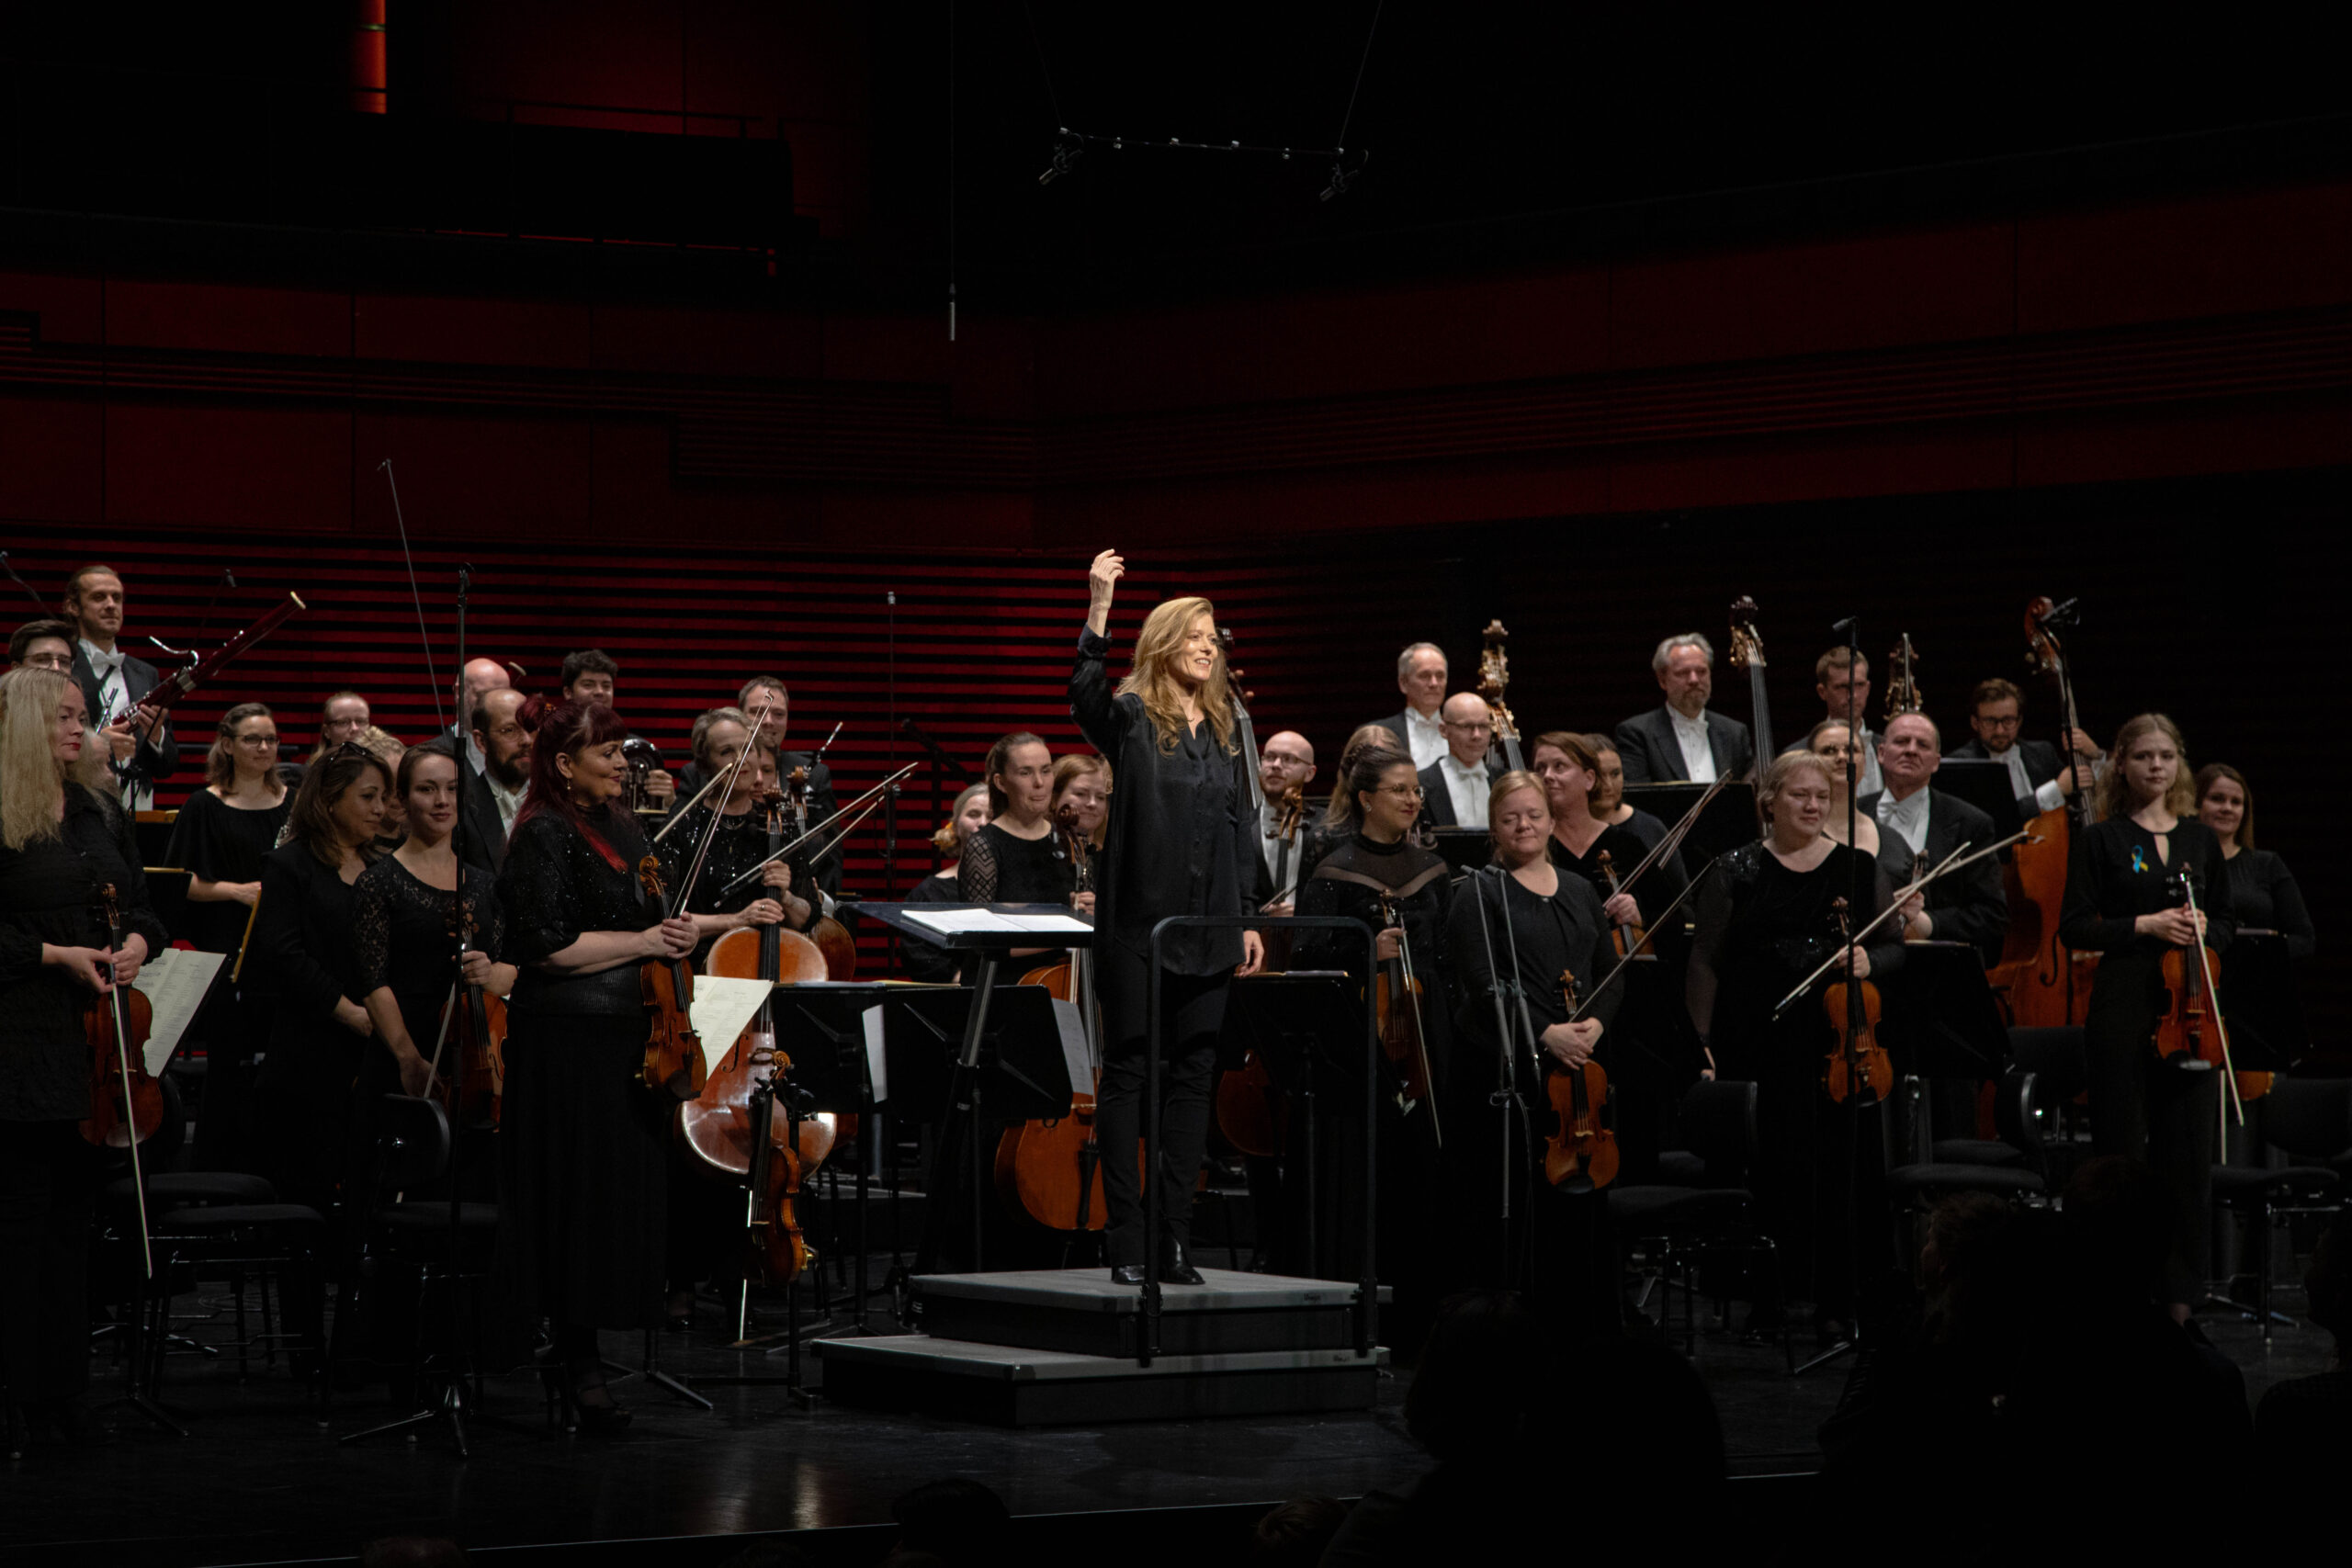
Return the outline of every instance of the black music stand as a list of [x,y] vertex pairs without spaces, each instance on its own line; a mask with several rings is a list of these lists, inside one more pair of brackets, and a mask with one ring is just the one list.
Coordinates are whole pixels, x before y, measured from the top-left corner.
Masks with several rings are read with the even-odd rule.
[[[1341,1085],[1358,1081],[1363,1065],[1336,1048],[1351,1032],[1363,1007],[1356,982],[1341,972],[1295,972],[1237,979],[1232,988],[1219,1054],[1226,1066],[1237,1066],[1245,1054],[1255,1053],[1275,1083],[1295,1103],[1301,1127],[1299,1163],[1304,1174],[1304,1228],[1297,1251],[1310,1271],[1320,1266],[1317,1230],[1319,1214],[1318,1082],[1323,1075],[1334,1075]],[[1285,1159],[1284,1208],[1290,1207]]]
[[1966,942],[1930,941],[1905,942],[1901,968],[1883,987],[1886,998],[1883,1029],[1886,1045],[1902,1055],[1904,1071],[1924,1078],[1998,1079],[2010,1056],[2007,1030],[1976,948]]
[[976,981],[968,987],[910,989],[899,1010],[906,1028],[925,1029],[940,1040],[959,1040],[941,1133],[927,1178],[925,1224],[917,1260],[917,1272],[935,1272],[945,1216],[938,1201],[947,1172],[966,1164],[972,1269],[981,1268],[986,1171],[978,1128],[982,1102],[1005,1121],[1059,1117],[1070,1110],[1071,1087],[1052,997],[1043,987],[1008,987],[999,998],[1001,970],[1014,948],[1090,948],[1093,931],[940,932],[919,919],[963,909],[986,909],[996,914],[1074,916],[1065,906],[1032,904],[896,904],[860,902],[857,910],[918,940],[974,955]]
[[1492,839],[1488,829],[1471,828],[1440,828],[1431,830],[1432,846],[1446,862],[1452,873],[1457,876],[1492,858]]
[[2026,825],[2007,764],[1991,760],[1947,759],[1937,767],[1929,786],[1979,808],[1992,819],[1994,840],[2008,837]]
[[2311,1039],[2286,939],[2278,932],[2267,930],[2240,930],[2219,959],[2217,981],[2225,1007],[2233,1063],[2240,1071],[2287,1071],[2311,1050]]
[[[1179,929],[1274,931],[1315,930],[1358,932],[1365,942],[1363,974],[1370,976],[1378,968],[1375,934],[1367,923],[1351,917],[1170,916],[1153,925],[1148,952],[1144,1138],[1148,1153],[1147,1171],[1156,1176],[1162,1139],[1160,1095],[1163,946],[1168,932]],[[1376,1330],[1378,1284],[1374,1262],[1377,1183],[1377,1101],[1381,1051],[1376,1016],[1368,987],[1362,1008],[1365,1039],[1363,1074],[1365,1156],[1361,1274],[1356,1306],[1356,1355],[1369,1358]],[[1148,1176],[1144,1182],[1145,1281],[1142,1287],[1138,1365],[1148,1369],[1159,1352],[1163,1285],[1158,1265],[1162,1182]],[[1183,1200],[1190,1202],[1193,1191],[1188,1182]],[[1124,1151],[1110,1151],[1110,1157],[1124,1157]]]
[[[1685,864],[1699,863],[1758,839],[1755,786],[1743,779],[1724,784],[1692,826],[1685,843]],[[1628,784],[1623,791],[1625,803],[1647,811],[1669,825],[1677,822],[1704,795],[1710,785],[1690,782]]]

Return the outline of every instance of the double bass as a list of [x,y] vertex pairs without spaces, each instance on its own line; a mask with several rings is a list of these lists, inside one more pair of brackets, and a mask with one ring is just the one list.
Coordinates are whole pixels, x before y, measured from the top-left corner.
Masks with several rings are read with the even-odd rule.
[[1505,768],[1514,771],[1525,770],[1517,724],[1504,699],[1510,679],[1507,652],[1504,646],[1509,633],[1497,617],[1484,628],[1477,691],[1490,710],[1493,742],[1502,750]]
[[[1107,1213],[1095,1124],[1101,1066],[1090,956],[1084,949],[1071,949],[1064,961],[1028,971],[1020,983],[1044,986],[1056,998],[1077,1005],[1094,1077],[1083,1090],[1073,1086],[1069,1111],[1061,1117],[1027,1121],[1007,1127],[1000,1140],[992,1174],[1000,1197],[1012,1212],[1046,1229],[1076,1234],[1104,1229]],[[1075,893],[1093,890],[1092,866],[1077,823],[1077,808],[1066,803],[1056,812],[1056,827],[1076,875]]]
[[1925,700],[1916,679],[1915,665],[1917,658],[1907,632],[1901,635],[1898,645],[1889,655],[1890,676],[1886,696],[1886,716],[1890,720],[1898,716],[1922,712]]
[[[1893,1090],[1892,1060],[1875,1035],[1882,1016],[1879,989],[1871,981],[1839,978],[1823,987],[1823,1010],[1839,1039],[1826,1058],[1823,1079],[1825,1089],[1832,1103],[1884,1101]],[[1839,943],[1851,943],[1851,925],[1848,900],[1841,896],[1832,901]],[[1869,1101],[1859,1099],[1867,1090]]]
[[[1602,1111],[1611,1103],[1606,1070],[1589,1055],[1583,1063],[1572,1067],[1548,1059],[1545,1091],[1554,1123],[1546,1135],[1544,1171],[1549,1183],[1576,1194],[1609,1185],[1618,1172],[1621,1154]],[[1577,978],[1572,970],[1563,970],[1558,979],[1566,1017],[1574,1021],[1580,1008]]]
[[[2071,953],[2058,938],[2069,864],[2073,824],[2082,818],[2085,803],[2077,772],[2077,788],[2069,801],[2039,815],[2028,824],[2031,837],[2018,844],[2004,869],[2005,892],[2011,915],[2000,955],[1987,970],[1987,981],[2007,1004],[2009,1024],[2019,1027],[2080,1026],[2087,1018],[2091,972],[2098,960],[2097,953]],[[2071,682],[2066,677],[2064,650],[2049,623],[2055,607],[2048,597],[2037,597],[2028,604],[2024,622],[2030,664],[2058,686],[2066,736],[2082,733]],[[2061,765],[2079,769],[2080,761],[2067,747]]]

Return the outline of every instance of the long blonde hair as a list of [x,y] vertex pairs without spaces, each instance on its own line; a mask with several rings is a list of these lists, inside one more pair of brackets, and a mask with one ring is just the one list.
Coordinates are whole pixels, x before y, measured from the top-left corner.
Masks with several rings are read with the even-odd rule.
[[57,712],[74,682],[56,671],[22,664],[0,678],[0,840],[12,851],[22,851],[28,843],[58,838],[65,778],[55,753],[54,728]]
[[[1166,601],[1150,612],[1137,637],[1131,671],[1117,689],[1119,694],[1137,694],[1157,732],[1161,752],[1172,752],[1190,728],[1183,716],[1183,687],[1172,672],[1172,664],[1181,653],[1193,621],[1206,615],[1215,626],[1215,611],[1210,600],[1196,596]],[[1216,648],[1210,675],[1199,692],[1200,705],[1212,726],[1219,747],[1229,755],[1238,751],[1230,685],[1222,648]]]
[[2153,712],[2136,716],[2122,726],[2109,752],[2109,765],[2096,782],[2096,815],[2100,821],[2128,817],[2138,807],[2123,764],[2133,744],[2149,734],[2161,732],[2174,743],[2177,754],[2176,774],[2163,802],[2165,810],[2178,818],[2195,817],[2198,799],[2188,750],[2180,728],[2166,714]]

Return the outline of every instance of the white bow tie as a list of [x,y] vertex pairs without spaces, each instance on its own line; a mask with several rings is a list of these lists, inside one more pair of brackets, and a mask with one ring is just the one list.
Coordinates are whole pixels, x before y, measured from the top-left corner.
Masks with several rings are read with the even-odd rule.
[[85,648],[82,651],[101,682],[121,670],[124,664],[126,656],[119,651],[104,652]]

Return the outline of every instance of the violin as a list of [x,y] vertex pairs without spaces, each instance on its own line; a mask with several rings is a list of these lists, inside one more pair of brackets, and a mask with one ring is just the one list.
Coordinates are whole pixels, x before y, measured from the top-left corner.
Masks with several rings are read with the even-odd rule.
[[1374,980],[1375,1010],[1382,1052],[1399,1076],[1398,1105],[1408,1113],[1418,1104],[1430,1103],[1432,1111],[1430,1064],[1420,1019],[1425,986],[1413,970],[1408,942],[1403,940],[1403,922],[1394,896],[1385,891],[1378,896],[1383,925],[1400,931],[1399,955],[1384,962]]
[[[1618,957],[1622,960],[1656,962],[1656,954],[1645,948],[1646,930],[1639,920],[1617,924],[1611,930],[1611,941]],[[1615,872],[1611,853],[1605,849],[1599,852],[1597,862],[1606,890],[1603,896],[1604,902],[1623,890]]]
[[[427,1093],[440,1103],[453,1126],[496,1127],[503,1109],[503,1048],[506,1033],[505,1001],[461,980],[454,985],[430,1065],[432,1078]],[[462,904],[463,866],[459,867],[460,887],[453,897],[447,925],[453,949],[459,955],[471,944],[472,917]],[[442,1055],[454,1028],[458,1076],[453,1083],[440,1072]]]
[[[1106,1210],[1095,1123],[1100,1068],[1085,1090],[1073,1089],[1069,1111],[1062,1117],[1029,1121],[1007,1127],[999,1143],[993,1175],[1000,1196],[1012,1212],[1045,1228],[1074,1234],[1104,1229]],[[1064,961],[1028,971],[1020,983],[1045,986],[1056,998],[1078,1004],[1092,1059],[1095,1033],[1091,972],[1084,951],[1073,949]],[[1073,806],[1066,804],[1056,814],[1057,827],[1076,875],[1074,893],[1093,890],[1093,870]]]
[[[1823,1005],[1829,1022],[1839,1033],[1838,1044],[1827,1054],[1823,1082],[1831,1102],[1841,1104],[1867,1090],[1872,1100],[1885,1101],[1894,1088],[1891,1059],[1874,1033],[1882,1017],[1879,989],[1869,980],[1838,979],[1824,987]],[[1851,925],[1848,902],[1842,896],[1832,902],[1840,943],[1850,941]]]
[[[143,1047],[152,1031],[152,1006],[146,995],[131,986],[113,984],[106,994],[93,998],[85,1009],[85,1035],[91,1047],[90,1116],[80,1122],[81,1136],[100,1148],[130,1148],[152,1136],[161,1124],[163,1103],[160,1084],[145,1070]],[[96,894],[106,930],[107,952],[118,951],[123,940],[115,886],[103,883]]]
[[[2028,826],[2032,836],[2018,844],[2004,869],[2005,892],[2011,915],[2000,956],[1987,970],[1988,982],[2006,1001],[2009,1024],[2020,1027],[2060,1027],[2083,1024],[2087,1015],[2090,971],[2098,960],[2096,952],[2070,953],[2059,940],[2058,931],[2067,877],[2074,807],[2065,803],[2036,817]],[[2031,600],[2024,617],[2029,664],[2058,685],[2068,731],[2080,732],[2071,684],[2064,677],[2064,649],[2048,623],[2055,608],[2047,596]],[[2062,758],[2062,765],[2079,766],[2071,754]]]
[[[1601,1111],[1611,1101],[1606,1070],[1589,1055],[1583,1063],[1572,1068],[1550,1058],[1545,1094],[1553,1114],[1553,1127],[1546,1136],[1544,1172],[1550,1184],[1579,1194],[1611,1184],[1619,1169],[1620,1156],[1615,1138]],[[1577,979],[1571,970],[1564,970],[1558,979],[1566,1016],[1573,1021],[1579,1009]]]
[[[696,1098],[705,1085],[707,1074],[699,1036],[692,1023],[693,969],[684,958],[650,959],[639,967],[641,994],[648,1014],[649,1031],[641,1071],[647,1088],[683,1101]],[[650,852],[640,860],[638,869],[640,888],[658,911],[666,911],[666,894],[659,858]]]
[[1509,633],[1498,617],[1484,627],[1477,692],[1490,709],[1493,740],[1502,750],[1507,769],[1521,771],[1526,766],[1521,750],[1521,736],[1513,716],[1503,699],[1510,679],[1505,645]]
[[[786,857],[786,863],[793,869],[793,885],[811,905],[812,916],[805,936],[816,945],[827,962],[826,978],[842,982],[854,977],[856,965],[855,943],[842,924],[824,912],[823,899],[815,876],[812,859],[803,852]],[[812,785],[809,767],[801,764],[790,770],[786,786],[794,819],[796,842],[805,841],[808,832],[808,807]]]
[[1890,719],[1900,715],[1920,713],[1924,706],[1924,699],[1915,677],[1916,653],[1907,632],[1901,635],[1898,646],[1889,655],[1890,677],[1887,692],[1886,717]]
[[776,1094],[772,1084],[763,1087],[757,1099],[751,1140],[750,1211],[746,1233],[745,1272],[769,1287],[784,1287],[805,1272],[816,1259],[797,1220],[794,1203],[802,1191],[803,1165],[789,1142],[775,1136]]

